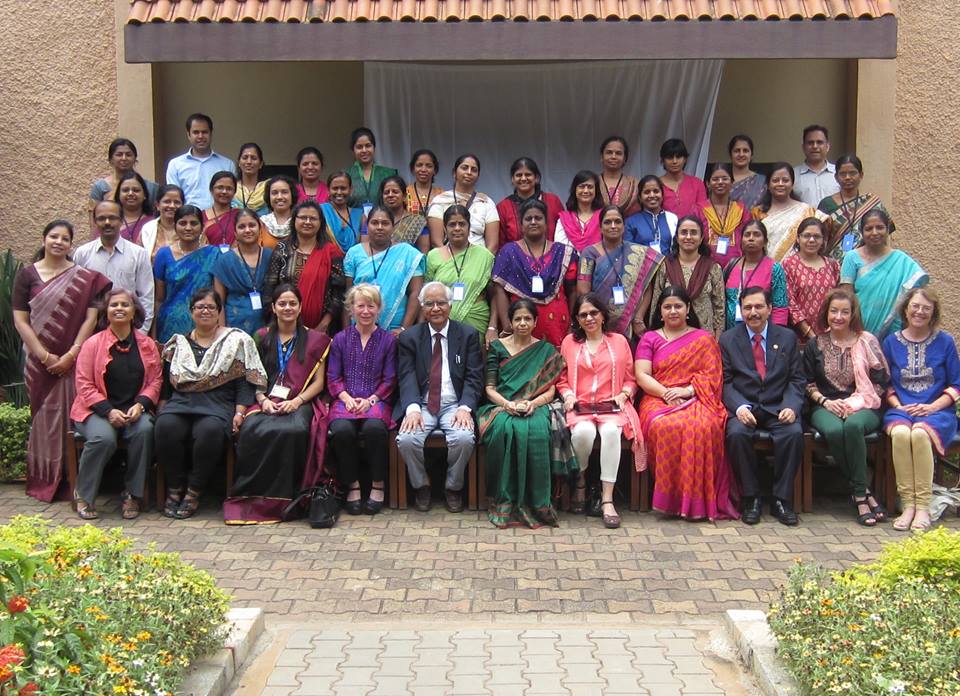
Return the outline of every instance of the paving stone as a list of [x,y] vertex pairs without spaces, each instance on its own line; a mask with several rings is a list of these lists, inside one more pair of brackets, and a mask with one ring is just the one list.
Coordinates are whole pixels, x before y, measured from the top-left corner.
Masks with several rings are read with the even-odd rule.
[[280,666],[274,668],[267,680],[267,686],[286,686],[295,687],[299,685],[297,677],[302,668],[298,667],[286,667]]

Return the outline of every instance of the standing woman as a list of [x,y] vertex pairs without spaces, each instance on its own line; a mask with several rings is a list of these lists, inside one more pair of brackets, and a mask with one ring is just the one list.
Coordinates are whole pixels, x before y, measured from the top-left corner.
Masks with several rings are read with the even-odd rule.
[[198,288],[211,286],[213,282],[212,270],[221,252],[217,246],[201,246],[201,211],[194,205],[185,205],[178,209],[174,216],[177,239],[173,245],[161,248],[157,253],[154,263],[156,318],[151,332],[160,343],[165,343],[175,334],[189,332],[193,319],[188,306],[190,298]]
[[[469,245],[469,212],[463,205],[453,205],[444,212],[444,226],[447,242],[445,246],[432,250],[427,254],[424,283],[438,281],[451,288],[453,293],[450,312],[450,319],[474,326],[480,334],[491,340],[496,336],[496,320],[491,322],[489,297],[491,288],[491,279],[495,258],[486,248]],[[488,333],[488,326],[493,326],[494,330]]]
[[510,168],[511,179],[514,187],[513,193],[502,200],[496,205],[500,222],[499,241],[498,248],[503,247],[507,242],[519,240],[521,236],[520,207],[526,200],[534,199],[543,201],[547,207],[547,235],[552,241],[558,218],[564,205],[555,194],[541,191],[541,172],[535,161],[528,157],[521,157],[513,162]]
[[724,271],[726,294],[726,324],[729,329],[743,321],[740,306],[740,296],[744,289],[755,286],[761,287],[771,294],[773,310],[771,314],[771,320],[778,325],[787,326],[789,318],[789,308],[785,273],[781,265],[766,255],[767,243],[767,231],[764,223],[758,220],[753,220],[744,228],[741,238],[741,256],[730,262]]
[[660,150],[660,159],[665,172],[661,179],[666,188],[664,204],[665,209],[680,217],[696,213],[701,202],[705,199],[706,193],[704,183],[699,177],[685,174],[684,169],[688,161],[689,153],[683,141],[679,139],[673,138],[665,141]]
[[601,169],[599,193],[604,205],[617,205],[625,217],[639,211],[637,180],[632,176],[625,174],[624,170],[629,157],[629,147],[625,138],[618,135],[610,135],[600,145]]
[[677,226],[678,218],[675,214],[663,209],[664,189],[661,179],[654,175],[645,175],[639,182],[639,200],[641,209],[625,219],[625,240],[650,247],[664,255],[668,254],[672,245]]
[[331,173],[327,180],[329,191],[329,201],[319,205],[325,220],[325,229],[330,238],[340,249],[343,255],[358,242],[365,228],[365,214],[363,209],[359,207],[353,207],[349,204],[352,194],[352,178],[347,172],[341,170]]
[[741,203],[732,199],[730,192],[733,168],[725,163],[716,163],[708,175],[709,197],[698,205],[697,214],[706,233],[708,243],[714,260],[723,267],[739,255],[740,240],[743,229],[751,219],[750,211]]
[[298,195],[296,183],[289,177],[282,175],[272,177],[265,185],[265,205],[270,212],[260,218],[262,227],[261,244],[266,248],[275,248],[279,242],[288,239],[290,235],[292,217],[292,209],[298,202]]
[[793,166],[783,161],[774,164],[767,178],[767,189],[760,206],[751,211],[753,219],[763,221],[769,236],[769,254],[776,261],[782,261],[793,249],[797,229],[801,221],[809,217],[825,220],[827,216],[801,201],[794,191],[795,176]]
[[874,209],[862,216],[863,245],[845,255],[840,274],[840,283],[852,285],[861,303],[865,329],[878,337],[881,341],[889,334],[901,328],[901,311],[905,295],[912,289],[926,285],[930,278],[914,259],[901,250],[892,248],[890,244],[890,232],[892,224],[889,216],[884,210]]
[[144,225],[148,222],[155,219],[153,206],[150,200],[145,181],[139,173],[132,171],[121,175],[113,200],[121,206],[122,214],[120,233],[123,238],[136,244],[141,244],[141,232]]
[[369,128],[359,127],[350,134],[350,146],[353,152],[355,160],[348,170],[354,185],[349,204],[353,207],[361,207],[365,216],[369,214],[369,210],[378,203],[378,195],[383,181],[388,177],[397,175],[398,171],[394,168],[376,164],[375,159],[376,140],[374,134]]
[[261,230],[258,216],[250,208],[239,208],[235,220],[235,230],[236,246],[228,251],[219,255],[213,267],[214,287],[225,306],[225,326],[239,328],[252,335],[264,325],[263,292],[266,274],[269,267],[272,250],[260,245]]
[[[663,293],[671,287],[684,289],[688,313],[697,317],[698,328],[712,333],[717,340],[725,328],[725,286],[722,269],[712,258],[704,237],[702,224],[697,217],[689,216],[682,219],[679,223],[670,254],[666,256],[653,281],[652,307],[659,307]],[[656,318],[655,310],[650,316]]]
[[31,409],[31,425],[27,451],[27,494],[47,502],[52,501],[58,492],[63,474],[65,437],[69,426],[69,411],[75,395],[73,367],[83,343],[94,331],[97,319],[97,301],[112,283],[100,273],[75,265],[69,256],[74,237],[73,225],[64,220],[55,220],[45,227],[42,234],[42,245],[34,263],[23,266],[15,278],[11,300],[14,324],[27,352],[24,376]]
[[452,189],[436,196],[427,215],[432,247],[443,246],[443,215],[446,209],[452,205],[459,204],[469,209],[471,226],[469,240],[472,245],[485,246],[492,253],[496,254],[498,249],[500,221],[496,206],[490,197],[476,190],[476,184],[480,174],[480,161],[474,154],[464,154],[457,158],[453,167],[454,185]]
[[268,211],[265,200],[265,182],[260,180],[259,176],[264,164],[263,151],[257,143],[250,142],[241,145],[237,161],[238,169],[240,175],[235,196],[232,202],[233,207],[253,209],[258,215],[264,214]]
[[960,363],[954,338],[939,329],[941,307],[938,293],[926,288],[915,288],[906,293],[900,313],[903,329],[890,334],[883,342],[883,350],[891,372],[891,385],[885,396],[889,408],[884,417],[884,427],[891,439],[893,461],[903,514],[893,523],[894,529],[926,531],[931,525],[930,507],[934,469],[933,449],[942,457],[957,431],[956,401],[960,400]]
[[272,253],[263,291],[265,304],[275,301],[275,288],[283,283],[297,286],[301,296],[300,319],[305,327],[327,334],[339,330],[343,307],[343,299],[346,287],[343,269],[343,253],[338,245],[328,237],[321,209],[325,204],[319,205],[310,199],[297,204],[292,213],[294,231],[288,239],[278,243]]
[[234,235],[236,209],[232,208],[232,203],[237,187],[237,177],[230,171],[221,171],[214,174],[210,182],[210,190],[213,202],[213,206],[203,212],[203,232],[207,242],[212,245],[224,247],[232,246],[235,240]]
[[645,330],[644,318],[649,310],[652,291],[652,281],[664,257],[649,247],[624,241],[624,219],[617,205],[608,205],[600,211],[602,238],[600,242],[585,249],[580,256],[577,280],[577,293],[581,296],[588,292],[593,293],[605,303],[606,330],[614,331],[628,338],[637,337]]
[[554,241],[573,247],[578,253],[587,247],[600,241],[599,212],[603,205],[600,189],[601,185],[599,177],[592,171],[582,170],[573,177],[565,209],[559,213],[554,235]]
[[764,177],[750,168],[753,158],[754,148],[753,140],[747,135],[739,134],[732,137],[728,145],[728,150],[733,167],[733,182],[730,192],[730,198],[742,204],[746,210],[750,211],[761,203],[763,196],[766,191],[766,182]]
[[[856,155],[848,154],[839,158],[836,163],[835,177],[840,188],[838,192],[821,200],[818,206],[819,210],[829,216],[832,227],[832,233],[827,243],[827,253],[842,263],[844,254],[862,245],[862,227],[863,217],[873,209],[885,209],[879,197],[874,194],[861,194],[860,189],[864,172],[862,161]],[[891,222],[891,233],[894,228]]]
[[[782,264],[786,277],[790,322],[798,336],[801,349],[807,341],[830,329],[820,321],[824,299],[830,291],[839,284],[840,268],[836,260],[826,255],[825,225],[818,218],[806,218],[799,224],[797,236],[797,253],[786,258]],[[857,311],[858,319],[860,312],[858,302]]]
[[318,484],[323,465],[326,440],[327,406],[319,397],[325,387],[325,366],[330,340],[326,335],[305,328],[300,319],[301,295],[294,285],[285,284],[277,287],[271,320],[268,326],[257,331],[254,340],[267,377],[266,390],[256,393],[256,403],[245,412],[237,443],[236,479],[223,508],[225,523],[240,524],[283,521],[285,508],[302,492]]
[[407,186],[406,197],[406,208],[408,212],[422,215],[425,219],[434,198],[443,192],[441,188],[434,185],[435,177],[439,170],[439,163],[435,154],[430,149],[418,149],[413,153],[409,166],[413,179],[412,183]]
[[[348,289],[355,284],[368,283],[378,287],[382,298],[382,306],[378,320],[381,327],[397,335],[417,322],[419,307],[416,298],[423,284],[425,257],[417,248],[405,243],[393,241],[394,221],[390,211],[381,206],[376,206],[370,210],[368,221],[368,233],[365,240],[348,251],[343,264]],[[348,318],[344,317],[344,325],[348,324]]]
[[326,203],[329,198],[328,184],[324,184],[321,178],[324,163],[322,153],[315,146],[308,146],[301,149],[297,154],[296,159],[299,181],[296,187],[296,200],[300,201],[311,200],[319,204]]
[[146,222],[141,228],[140,235],[140,243],[150,253],[151,263],[155,260],[156,255],[160,248],[173,244],[176,240],[176,231],[174,219],[176,211],[183,205],[184,199],[183,190],[178,186],[169,184],[160,188],[157,206],[159,216]]
[[429,233],[426,223],[426,217],[418,213],[411,213],[406,207],[407,198],[406,193],[407,187],[403,179],[399,176],[390,176],[384,180],[381,187],[380,196],[381,205],[389,210],[396,221],[394,228],[393,241],[407,243],[417,248],[425,255],[429,250]]
[[[543,202],[535,199],[525,202],[521,207],[522,240],[508,243],[498,254],[493,266],[494,300],[498,322],[505,335],[510,332],[509,304],[519,299],[527,299],[540,306],[538,320],[533,328],[533,337],[545,339],[556,347],[560,345],[570,326],[570,308],[575,297],[577,255],[572,247],[548,239],[546,233],[547,208]],[[488,346],[497,336],[496,322],[491,321],[486,334]]]
[[[96,181],[92,186],[89,197],[91,214],[96,203],[113,198],[122,175],[135,170],[138,156],[136,145],[130,140],[125,138],[116,138],[108,145],[108,160],[111,170],[110,175]],[[152,181],[146,181],[146,189],[149,200],[153,203],[159,199],[158,184]],[[96,228],[92,224],[91,229]]]

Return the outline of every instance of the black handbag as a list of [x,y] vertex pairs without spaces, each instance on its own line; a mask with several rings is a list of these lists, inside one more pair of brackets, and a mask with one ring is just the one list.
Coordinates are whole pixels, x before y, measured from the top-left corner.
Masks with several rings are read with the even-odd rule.
[[320,528],[332,528],[335,524],[339,514],[340,504],[333,486],[328,484],[322,484],[302,492],[288,505],[283,514],[284,520],[289,519],[291,512],[303,503],[308,503],[308,520],[311,527],[315,529]]

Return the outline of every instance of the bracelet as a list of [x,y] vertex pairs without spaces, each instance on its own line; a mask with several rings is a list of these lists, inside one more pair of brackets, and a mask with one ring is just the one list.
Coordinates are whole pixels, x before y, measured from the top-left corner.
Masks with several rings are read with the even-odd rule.
[[492,331],[490,330],[497,331],[497,328],[494,326],[488,326],[487,331]]
[[827,400],[828,399],[824,396],[821,396],[821,397],[818,403],[822,407],[824,406]]
[[46,366],[47,362],[48,361],[51,354],[49,350],[46,351],[46,355],[41,361],[41,363]]

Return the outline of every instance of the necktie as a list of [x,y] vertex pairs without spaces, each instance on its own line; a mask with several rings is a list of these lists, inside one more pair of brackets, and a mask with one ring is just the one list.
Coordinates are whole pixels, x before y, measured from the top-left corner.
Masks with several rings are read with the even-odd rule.
[[440,399],[442,376],[442,350],[441,335],[439,332],[434,334],[434,343],[429,374],[428,399],[427,407],[430,412],[435,415],[439,415],[441,399]]
[[762,382],[765,378],[766,374],[765,355],[763,348],[761,344],[762,338],[761,334],[755,334],[753,337],[753,346],[752,350],[756,369]]

